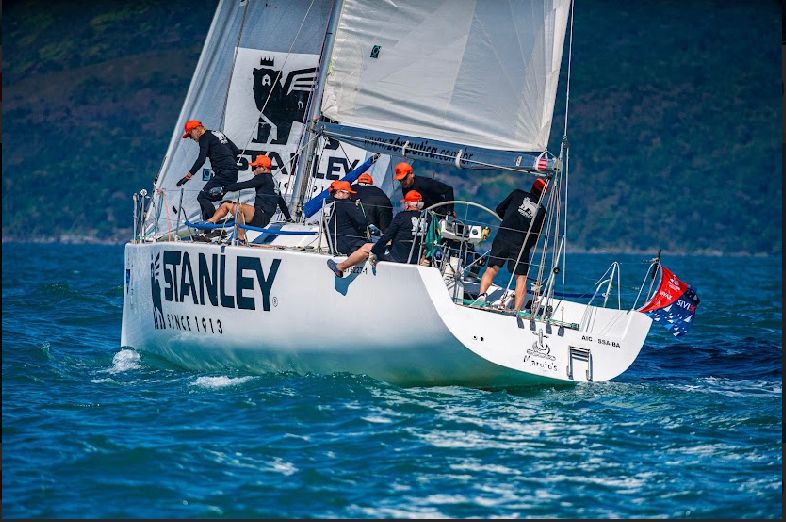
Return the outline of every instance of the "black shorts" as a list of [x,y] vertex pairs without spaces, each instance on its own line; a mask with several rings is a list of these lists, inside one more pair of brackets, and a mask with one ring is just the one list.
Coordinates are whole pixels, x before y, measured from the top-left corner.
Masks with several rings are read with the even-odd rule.
[[254,215],[252,221],[248,224],[253,227],[264,228],[270,223],[271,217],[262,210],[255,207],[254,210]]
[[528,261],[531,252],[527,249],[522,253],[517,265],[515,262],[519,255],[522,245],[521,243],[516,243],[497,236],[493,242],[487,266],[494,266],[501,267],[507,260],[508,264],[508,270],[516,275],[526,275],[529,267]]
[[336,252],[344,254],[349,255],[360,248],[369,241],[363,238],[356,237],[338,236],[336,243]]

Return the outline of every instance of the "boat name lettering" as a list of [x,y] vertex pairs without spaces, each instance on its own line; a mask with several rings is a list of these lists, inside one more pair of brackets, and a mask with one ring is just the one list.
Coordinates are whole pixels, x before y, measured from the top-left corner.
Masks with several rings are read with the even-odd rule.
[[616,341],[612,341],[600,338],[595,339],[594,340],[592,336],[582,335],[581,340],[591,342],[595,341],[598,345],[608,346],[616,348],[621,348],[620,344]]
[[[197,261],[193,262],[189,253],[176,250],[164,250],[162,264],[164,280],[163,297],[165,301],[176,302],[191,302],[196,305],[207,305],[252,310],[257,310],[257,296],[261,293],[263,311],[271,311],[271,289],[281,262],[281,259],[273,259],[266,276],[258,257],[237,256],[234,277],[226,271],[226,255],[198,253]],[[255,276],[247,276],[248,272],[253,272]],[[255,291],[257,281],[259,290]]]
[[531,355],[525,355],[523,361],[524,363],[528,363],[530,366],[545,370],[556,372],[557,370],[557,366],[554,362],[535,357]]

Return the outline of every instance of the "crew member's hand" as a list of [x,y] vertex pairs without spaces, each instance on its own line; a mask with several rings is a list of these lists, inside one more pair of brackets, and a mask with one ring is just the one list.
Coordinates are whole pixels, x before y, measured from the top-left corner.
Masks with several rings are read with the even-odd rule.
[[176,186],[180,187],[181,186],[188,182],[191,179],[192,175],[189,171],[183,178],[182,178],[177,182]]

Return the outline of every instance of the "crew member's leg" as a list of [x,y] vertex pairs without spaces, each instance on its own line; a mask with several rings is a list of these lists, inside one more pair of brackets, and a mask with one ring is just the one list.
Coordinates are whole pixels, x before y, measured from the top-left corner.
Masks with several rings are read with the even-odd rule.
[[211,218],[207,219],[207,221],[213,223],[217,223],[231,212],[234,216],[234,211],[235,203],[229,202],[223,202],[215,212]]
[[480,288],[480,296],[486,293],[488,289],[492,284],[500,268],[504,263],[507,256],[507,243],[498,234],[493,241],[486,268],[481,279]]
[[483,275],[481,279],[480,288],[480,294],[485,294],[493,282],[495,278],[498,273],[500,266],[489,265],[485,270]]
[[527,290],[526,285],[527,279],[526,275],[517,275],[516,277],[514,295],[514,309],[517,313],[521,308],[525,299]]
[[203,219],[206,220],[210,219],[216,211],[216,209],[213,202],[218,201],[224,196],[220,195],[216,197],[209,194],[210,189],[224,185],[224,183],[213,176],[205,185],[197,196],[197,201],[200,206]]
[[[244,224],[252,224],[254,219],[255,209],[252,205],[246,204],[240,204],[240,212],[236,214],[236,219],[239,223]],[[245,240],[245,229],[238,227],[238,239]]]
[[365,262],[369,255],[370,250],[374,245],[374,243],[366,243],[350,254],[350,256],[344,261],[336,265],[338,269],[342,271],[351,267]]
[[510,266],[514,264],[515,260],[509,261],[509,268],[515,276],[514,303],[514,311],[518,312],[521,309],[525,299],[527,291],[527,275],[529,268],[529,264],[530,250],[528,249],[522,252],[518,265]]

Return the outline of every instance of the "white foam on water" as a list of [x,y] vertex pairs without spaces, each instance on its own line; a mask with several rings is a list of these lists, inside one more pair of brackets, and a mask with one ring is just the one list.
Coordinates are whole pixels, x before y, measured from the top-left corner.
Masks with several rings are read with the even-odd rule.
[[273,470],[286,476],[291,475],[299,471],[297,467],[292,463],[281,459],[276,457],[271,464]]
[[361,419],[371,423],[385,424],[394,422],[392,420],[385,417],[379,416],[369,415],[371,416],[367,416],[361,417]]
[[233,378],[226,376],[221,376],[217,377],[199,377],[189,385],[202,387],[208,389],[218,389],[230,386],[242,384],[253,379],[254,377],[249,376]]
[[130,370],[137,369],[140,367],[140,361],[141,357],[139,353],[134,350],[128,349],[122,349],[113,356],[112,365],[106,372],[113,374],[120,373]]

